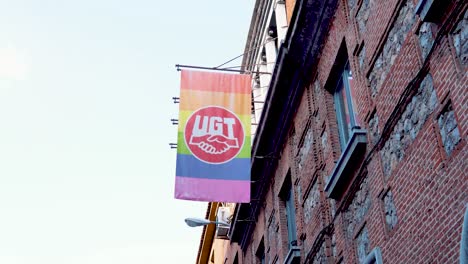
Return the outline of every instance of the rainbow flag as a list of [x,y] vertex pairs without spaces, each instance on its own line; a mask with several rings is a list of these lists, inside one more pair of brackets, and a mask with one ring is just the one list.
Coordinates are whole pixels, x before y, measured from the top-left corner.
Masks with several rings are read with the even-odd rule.
[[250,202],[250,196],[251,116],[251,77],[247,75],[192,71],[182,70],[181,77],[180,106],[177,149],[175,195],[176,199],[224,202]]

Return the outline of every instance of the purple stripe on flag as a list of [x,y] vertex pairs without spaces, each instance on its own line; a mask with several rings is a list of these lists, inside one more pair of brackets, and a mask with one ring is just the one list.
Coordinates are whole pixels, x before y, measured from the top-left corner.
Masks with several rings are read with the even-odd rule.
[[236,158],[226,163],[222,164],[213,164],[205,163],[199,160],[191,155],[177,154],[176,175],[178,176],[196,178],[218,179],[229,180],[250,180],[250,158]]
[[193,178],[176,176],[176,181],[175,198],[180,199],[203,201],[230,202],[250,202],[250,180],[221,180],[213,179]]

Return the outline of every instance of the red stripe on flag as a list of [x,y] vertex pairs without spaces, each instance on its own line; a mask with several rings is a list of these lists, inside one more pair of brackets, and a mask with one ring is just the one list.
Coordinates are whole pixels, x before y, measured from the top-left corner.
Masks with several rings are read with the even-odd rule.
[[210,72],[192,71],[187,71],[181,70],[181,90],[186,90],[184,89],[206,91],[215,92],[234,93],[241,94],[251,94],[251,76],[244,74],[231,74]]

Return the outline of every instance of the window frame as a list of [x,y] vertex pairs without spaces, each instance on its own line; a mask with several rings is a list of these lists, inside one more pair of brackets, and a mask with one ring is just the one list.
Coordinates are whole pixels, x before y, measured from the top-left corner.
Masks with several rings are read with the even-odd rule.
[[[337,124],[341,151],[345,149],[347,144],[350,142],[350,138],[353,130],[360,128],[357,123],[355,113],[355,108],[353,100],[350,82],[349,83],[350,78],[353,78],[352,72],[349,65],[349,61],[347,58],[339,76],[339,78],[334,90],[333,91],[333,97],[334,107]],[[349,124],[347,123],[347,113],[349,116]]]
[[286,220],[288,235],[288,249],[290,249],[294,246],[296,246],[292,244],[296,243],[297,245],[297,235],[296,218],[295,214],[296,212],[295,207],[295,203],[293,197],[293,191],[292,184],[288,183],[287,189],[287,193],[285,193],[284,200],[285,206]]
[[[291,170],[289,169],[282,183],[280,191],[278,195],[279,199],[279,205],[282,211],[284,210],[284,212],[280,212],[285,214],[286,218],[286,229],[288,233],[288,251],[284,260],[284,264],[300,263],[300,247],[297,246],[297,240],[298,238],[296,222],[296,208],[294,192],[294,187],[292,183]],[[284,224],[280,216],[280,222],[283,227]]]
[[294,196],[294,190],[291,177],[291,172],[289,169],[282,183],[281,188],[278,194],[281,211],[280,213],[285,215],[286,223],[281,223],[282,225],[286,224],[287,237],[288,245],[288,249],[290,250],[297,246],[297,242],[298,236],[297,237],[296,214],[296,208]]
[[338,136],[339,148],[341,153],[330,176],[326,180],[325,190],[327,193],[328,198],[339,200],[342,196],[353,177],[356,164],[362,161],[367,144],[367,131],[360,128],[361,120],[357,114],[354,93],[355,85],[348,55],[347,55],[345,42],[343,42],[329,77],[325,86],[331,96],[336,119],[337,130],[334,134]]
[[262,237],[257,248],[255,255],[257,259],[256,263],[263,264],[267,263],[266,262],[266,255],[265,248],[264,237]]

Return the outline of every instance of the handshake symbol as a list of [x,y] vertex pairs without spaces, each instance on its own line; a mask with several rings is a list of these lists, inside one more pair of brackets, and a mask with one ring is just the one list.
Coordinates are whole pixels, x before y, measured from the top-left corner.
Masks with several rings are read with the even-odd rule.
[[239,148],[237,139],[232,139],[228,138],[223,135],[205,135],[203,136],[191,136],[189,145],[196,145],[202,150],[206,153],[211,154],[222,154],[226,152],[232,148]]

